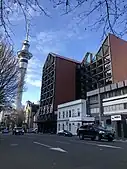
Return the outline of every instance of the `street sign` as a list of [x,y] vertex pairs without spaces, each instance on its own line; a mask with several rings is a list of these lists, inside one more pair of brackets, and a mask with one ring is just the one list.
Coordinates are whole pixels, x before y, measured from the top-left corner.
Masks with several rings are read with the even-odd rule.
[[121,121],[122,117],[121,119],[121,115],[114,115],[112,116],[111,117],[111,121]]

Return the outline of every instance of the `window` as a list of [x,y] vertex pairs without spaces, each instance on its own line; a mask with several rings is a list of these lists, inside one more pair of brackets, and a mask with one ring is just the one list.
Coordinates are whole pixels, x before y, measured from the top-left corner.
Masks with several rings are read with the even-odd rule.
[[78,107],[77,112],[78,112],[78,116],[80,116],[80,109]]
[[63,118],[65,118],[65,112],[63,110]]
[[71,117],[71,110],[69,110],[69,117]]
[[68,118],[68,111],[66,111],[66,118]]
[[74,114],[74,109],[72,109],[72,117],[76,116]]
[[69,123],[69,131],[71,131],[71,123]]
[[58,126],[58,130],[60,131],[60,123]]
[[78,123],[77,127],[79,128],[80,127],[80,123]]
[[63,123],[62,129],[64,130],[64,125]]
[[59,117],[60,119],[61,114],[59,111]]
[[127,109],[127,103],[124,103],[124,109]]

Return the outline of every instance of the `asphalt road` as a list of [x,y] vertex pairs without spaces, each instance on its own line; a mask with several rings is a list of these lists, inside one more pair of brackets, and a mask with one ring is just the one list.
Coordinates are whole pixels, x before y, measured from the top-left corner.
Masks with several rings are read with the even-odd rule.
[[105,141],[100,142],[87,140],[82,141],[75,137],[71,138],[53,135],[46,135],[26,134],[28,135],[20,136],[6,135],[2,135],[0,143],[0,169],[127,169],[127,142],[114,142],[110,143]]

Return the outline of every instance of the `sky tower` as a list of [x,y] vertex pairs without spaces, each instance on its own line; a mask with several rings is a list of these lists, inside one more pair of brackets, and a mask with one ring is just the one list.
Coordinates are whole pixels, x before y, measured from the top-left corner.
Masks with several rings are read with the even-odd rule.
[[30,44],[29,43],[28,38],[28,34],[27,32],[27,37],[25,41],[23,43],[22,48],[21,50],[17,52],[19,63],[20,72],[19,75],[19,81],[17,94],[16,103],[16,108],[17,110],[21,110],[22,106],[22,97],[24,85],[25,75],[27,70],[28,60],[30,60],[32,57],[32,55],[29,51]]

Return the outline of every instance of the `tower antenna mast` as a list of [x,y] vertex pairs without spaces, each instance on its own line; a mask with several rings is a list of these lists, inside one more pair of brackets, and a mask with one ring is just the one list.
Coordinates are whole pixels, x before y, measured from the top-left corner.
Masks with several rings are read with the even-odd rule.
[[30,24],[27,20],[26,27],[26,39],[28,42],[30,29]]

